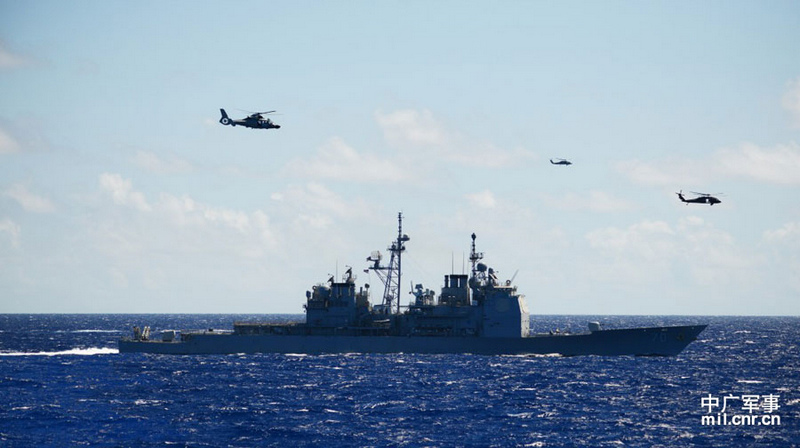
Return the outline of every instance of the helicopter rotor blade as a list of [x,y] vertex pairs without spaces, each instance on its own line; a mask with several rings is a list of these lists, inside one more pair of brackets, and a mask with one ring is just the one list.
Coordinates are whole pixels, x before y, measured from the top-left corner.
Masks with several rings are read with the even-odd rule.
[[276,112],[276,110],[267,111],[263,112],[258,112],[240,109],[235,109],[238,110],[238,111],[250,114],[270,114]]

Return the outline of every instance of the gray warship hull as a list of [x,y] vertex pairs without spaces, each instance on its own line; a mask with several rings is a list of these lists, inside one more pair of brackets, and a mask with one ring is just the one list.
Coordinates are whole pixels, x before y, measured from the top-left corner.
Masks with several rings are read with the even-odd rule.
[[364,353],[478,354],[485,355],[532,355],[557,354],[565,356],[593,355],[608,356],[626,355],[645,356],[676,356],[705,329],[706,325],[695,325],[602,330],[581,334],[546,334],[523,337],[506,337],[490,338],[470,336],[459,337],[331,335],[253,335],[224,332],[204,332],[184,335],[183,339],[170,342],[124,339],[119,341],[120,353],[186,354],[288,353],[307,354]]

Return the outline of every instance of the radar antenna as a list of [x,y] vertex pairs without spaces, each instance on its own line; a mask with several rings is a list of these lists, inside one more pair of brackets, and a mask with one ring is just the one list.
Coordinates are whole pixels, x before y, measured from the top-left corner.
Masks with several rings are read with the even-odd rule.
[[484,252],[476,252],[476,234],[472,233],[471,237],[472,241],[471,248],[470,259],[472,267],[472,276],[475,277],[477,272],[476,266],[477,262],[484,258]]
[[402,213],[398,213],[398,230],[397,239],[386,249],[391,253],[389,266],[382,266],[380,262],[382,258],[380,252],[375,252],[366,260],[374,263],[369,269],[375,271],[385,286],[382,305],[384,309],[390,313],[395,312],[399,313],[400,304],[401,282],[401,264],[402,254],[405,250],[404,243],[410,240],[408,236],[402,233]]

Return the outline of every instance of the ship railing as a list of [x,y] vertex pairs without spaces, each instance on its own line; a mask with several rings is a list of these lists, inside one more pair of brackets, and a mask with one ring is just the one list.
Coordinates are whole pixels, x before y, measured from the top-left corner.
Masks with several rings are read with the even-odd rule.
[[232,330],[224,330],[218,329],[211,328],[207,329],[201,329],[185,330],[181,330],[181,335],[206,335],[210,334],[217,335],[225,335],[234,333]]

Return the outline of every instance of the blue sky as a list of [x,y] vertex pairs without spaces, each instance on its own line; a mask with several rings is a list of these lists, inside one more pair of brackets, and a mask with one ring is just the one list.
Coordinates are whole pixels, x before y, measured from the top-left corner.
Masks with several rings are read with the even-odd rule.
[[[797,2],[332,2],[0,2],[0,312],[214,312],[301,313],[306,289],[351,265],[360,273],[370,252],[385,249],[396,231],[396,213],[402,210],[409,237],[403,278],[436,290],[453,265],[460,273],[473,231],[489,265],[515,281],[534,314],[690,314],[796,315],[800,313],[800,7]],[[240,110],[278,110],[281,129],[265,131],[220,126],[219,107],[241,116]],[[681,204],[674,193],[679,190],[726,194],[715,207]],[[570,158],[571,167],[549,165],[552,157]],[[361,273],[357,282],[377,284],[379,279]]]

